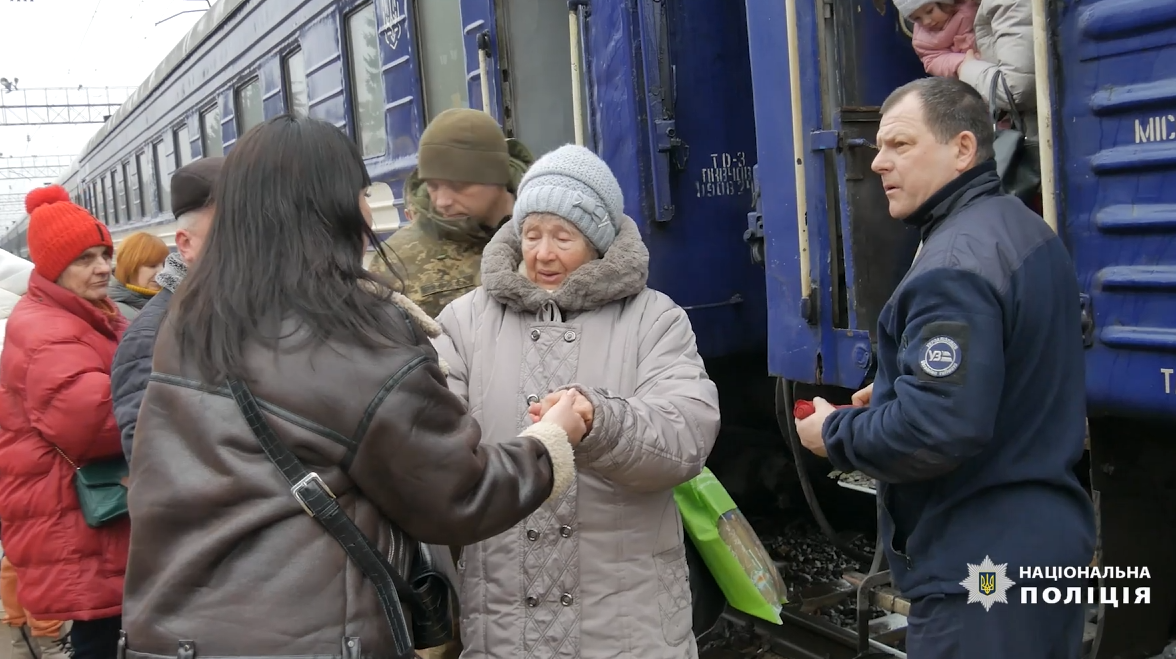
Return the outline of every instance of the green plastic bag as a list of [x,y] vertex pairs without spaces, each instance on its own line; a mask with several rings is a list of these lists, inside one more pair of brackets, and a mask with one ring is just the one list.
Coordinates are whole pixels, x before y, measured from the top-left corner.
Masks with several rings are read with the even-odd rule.
[[709,469],[704,468],[700,475],[674,489],[674,496],[686,530],[730,605],[739,611],[776,624],[782,624],[779,614],[787,599],[787,590],[778,570],[752,528],[722,485]]

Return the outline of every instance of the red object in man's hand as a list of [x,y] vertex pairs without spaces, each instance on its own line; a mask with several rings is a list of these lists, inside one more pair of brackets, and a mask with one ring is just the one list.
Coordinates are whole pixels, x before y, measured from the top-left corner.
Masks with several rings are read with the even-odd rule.
[[[811,401],[805,400],[797,400],[794,406],[794,416],[796,420],[802,420],[812,415],[815,411],[815,406]],[[835,407],[839,408],[851,407],[853,405],[840,405]]]

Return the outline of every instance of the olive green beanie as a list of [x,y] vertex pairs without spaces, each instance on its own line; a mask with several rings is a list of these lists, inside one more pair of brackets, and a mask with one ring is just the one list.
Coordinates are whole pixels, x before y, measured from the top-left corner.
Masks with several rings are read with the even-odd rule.
[[430,122],[420,140],[418,167],[419,177],[423,180],[438,180],[491,185],[508,185],[512,177],[508,148],[505,136],[496,121],[488,114],[479,110],[458,108],[444,111]]

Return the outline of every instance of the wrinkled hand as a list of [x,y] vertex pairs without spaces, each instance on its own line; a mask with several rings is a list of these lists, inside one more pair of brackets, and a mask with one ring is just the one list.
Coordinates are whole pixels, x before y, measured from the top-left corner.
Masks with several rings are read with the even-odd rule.
[[563,429],[566,433],[570,444],[574,447],[578,445],[583,437],[588,431],[586,424],[580,413],[574,409],[576,397],[583,398],[576,390],[567,390],[562,392],[557,392],[558,400],[542,415],[541,420],[553,423]]
[[[575,394],[575,399],[573,403],[573,408],[582,418],[587,428],[586,434],[591,431],[594,417],[594,409],[592,403],[577,390],[571,389]],[[564,392],[558,391],[547,395],[542,401],[530,405],[528,410],[532,423],[537,422],[560,400]]]
[[827,453],[822,432],[825,420],[836,408],[820,397],[813,399],[814,413],[805,419],[796,421],[797,432],[803,446],[819,457],[827,457]]
[[971,61],[979,59],[979,55],[977,51],[973,49],[971,49],[966,52],[964,57],[964,61]]
[[853,394],[852,399],[852,403],[854,407],[868,407],[872,398],[873,382],[871,384]]

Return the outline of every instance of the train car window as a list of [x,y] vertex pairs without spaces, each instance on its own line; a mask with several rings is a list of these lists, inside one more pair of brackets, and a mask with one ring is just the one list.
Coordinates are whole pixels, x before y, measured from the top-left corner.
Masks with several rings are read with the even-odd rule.
[[126,218],[125,193],[123,189],[123,181],[120,179],[118,170],[116,169],[111,172],[110,179],[111,180],[113,216],[114,224],[118,224]]
[[375,8],[373,4],[368,4],[347,16],[347,38],[350,58],[352,103],[357,136],[365,159],[386,154],[387,140],[385,121],[385,93],[381,67]]
[[124,165],[124,170],[127,174],[129,193],[129,215],[134,221],[143,217],[145,208],[143,190],[141,183],[141,176],[139,166],[136,157]]
[[236,99],[236,114],[238,125],[238,135],[242,136],[251,128],[263,122],[265,118],[264,113],[261,87],[259,79],[255,78],[237,90]]
[[201,134],[203,157],[223,156],[223,146],[223,138],[221,130],[221,113],[218,103],[200,113],[201,125]]
[[134,160],[122,163],[122,174],[125,187],[126,203],[126,212],[125,216],[130,220],[138,220],[141,216],[141,199],[137,173],[137,166]]
[[175,158],[175,167],[178,168],[187,165],[192,161],[191,142],[186,122],[173,130],[173,135]]
[[155,169],[152,162],[152,152],[146,150],[137,154],[138,166],[138,172],[141,190],[143,217],[149,217],[154,216],[158,210]]
[[287,109],[292,115],[305,117],[309,115],[309,100],[306,76],[305,59],[302,50],[298,49],[289,54],[285,59],[284,66],[286,87]]
[[166,161],[163,140],[153,143],[152,153],[154,176],[158,194],[159,212],[170,212],[170,179],[173,170],[166,168]]
[[106,178],[103,177],[98,180],[98,186],[100,191],[101,205],[101,216],[104,223],[110,226],[111,220],[109,211],[110,203],[109,205],[108,192]]
[[414,3],[417,16],[418,33],[418,46],[420,50],[424,100],[427,117],[430,121],[444,110],[459,107],[468,107],[468,89],[463,37],[463,28],[460,12],[460,0],[428,0]]

